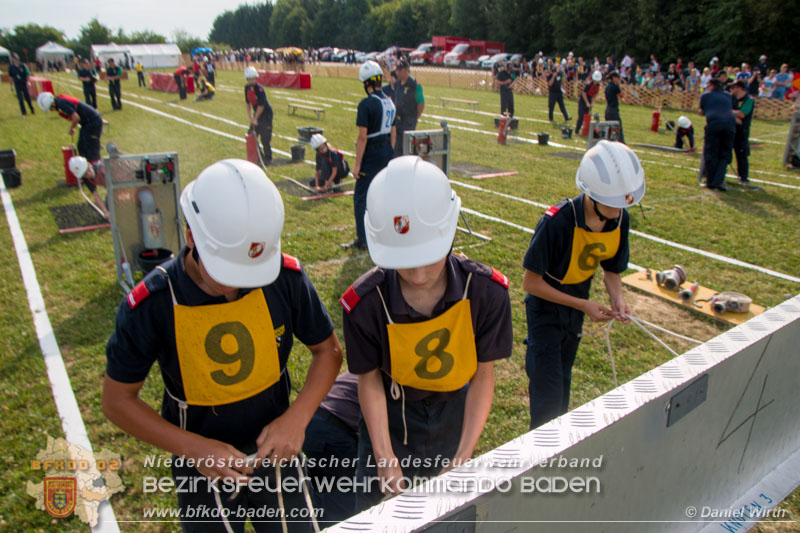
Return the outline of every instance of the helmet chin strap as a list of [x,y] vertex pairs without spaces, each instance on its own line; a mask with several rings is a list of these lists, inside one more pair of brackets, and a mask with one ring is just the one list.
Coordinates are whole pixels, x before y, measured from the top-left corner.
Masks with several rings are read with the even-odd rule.
[[596,215],[599,219],[601,222],[605,222],[609,219],[603,215],[602,215],[597,206],[597,202],[593,199],[590,198],[592,202],[593,208]]

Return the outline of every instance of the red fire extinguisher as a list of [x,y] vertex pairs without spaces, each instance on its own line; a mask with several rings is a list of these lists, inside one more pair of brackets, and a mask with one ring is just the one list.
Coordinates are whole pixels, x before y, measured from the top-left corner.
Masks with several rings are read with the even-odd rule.
[[660,108],[658,108],[654,110],[652,117],[651,131],[656,132],[658,132],[660,120]]
[[591,113],[585,113],[583,119],[582,127],[580,135],[584,137],[588,136],[589,133],[591,120],[592,120]]
[[499,124],[499,128],[497,140],[498,143],[505,145],[507,140],[508,131],[510,130],[510,126],[511,118],[507,114],[503,114],[500,119]]
[[252,127],[251,128],[246,135],[246,148],[247,160],[252,163],[258,165],[260,164],[259,159],[259,150],[256,138],[255,133]]

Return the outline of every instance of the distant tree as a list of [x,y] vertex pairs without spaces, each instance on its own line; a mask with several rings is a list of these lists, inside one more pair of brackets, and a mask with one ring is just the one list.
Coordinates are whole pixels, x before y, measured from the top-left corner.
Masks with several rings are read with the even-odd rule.
[[99,22],[97,18],[92,18],[88,24],[80,28],[79,33],[78,42],[90,46],[94,44],[106,44],[113,41],[113,33],[111,29]]
[[226,43],[233,48],[262,47],[267,45],[270,41],[270,21],[273,10],[272,4],[264,2],[251,5],[247,4],[240,6],[234,11],[226,11],[216,17],[209,35],[209,40],[221,43]]
[[26,62],[35,60],[35,50],[47,42],[51,41],[63,44],[65,41],[65,37],[62,31],[49,26],[40,26],[36,24],[29,24],[15,26],[12,32],[3,32],[0,44],[8,49],[12,52],[19,54],[21,59]]
[[165,37],[149,30],[132,32],[128,38],[128,42],[132,44],[157,44],[166,43],[167,41]]

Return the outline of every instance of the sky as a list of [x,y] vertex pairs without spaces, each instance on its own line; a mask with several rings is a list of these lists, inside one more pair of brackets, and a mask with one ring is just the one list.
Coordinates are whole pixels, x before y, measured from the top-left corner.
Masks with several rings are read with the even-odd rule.
[[120,27],[128,34],[137,31],[149,30],[162,35],[170,40],[176,29],[183,29],[192,36],[207,39],[215,17],[227,10],[233,10],[239,5],[247,3],[253,4],[258,1],[232,0],[72,0],[2,0],[3,12],[0,22],[0,28],[11,29],[18,25],[33,23],[45,26],[51,26],[64,32],[68,39],[76,39],[82,26],[86,25],[92,18],[96,18],[115,33]]

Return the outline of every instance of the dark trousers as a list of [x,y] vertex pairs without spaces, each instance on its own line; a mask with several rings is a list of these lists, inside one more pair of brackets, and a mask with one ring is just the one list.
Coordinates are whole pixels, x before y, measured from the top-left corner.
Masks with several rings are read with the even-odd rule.
[[570,120],[564,103],[563,94],[560,89],[556,91],[551,90],[548,95],[548,102],[549,120],[553,122],[553,117],[554,109],[557,102],[561,112],[563,116],[565,121]]
[[109,91],[112,107],[112,109],[118,110],[122,110],[121,93],[121,85],[120,81],[116,81],[109,84]]
[[100,140],[102,133],[102,120],[81,125],[77,146],[78,154],[84,157],[90,162],[98,161],[101,157],[100,150]]
[[411,122],[405,122],[397,121],[395,125],[396,129],[396,139],[394,148],[395,156],[399,156],[403,155],[403,139],[405,131],[414,131],[416,128],[416,120]]
[[620,125],[619,132],[619,142],[625,143],[622,123],[618,107],[607,107],[605,111],[605,117],[604,117],[606,121],[618,121]]
[[741,180],[748,180],[749,174],[749,163],[748,158],[750,154],[749,140],[745,135],[737,130],[734,140],[733,150],[736,158],[737,170],[738,175]]
[[679,128],[676,132],[676,138],[674,147],[680,149],[684,148],[684,137],[688,138],[687,139],[689,148],[693,150],[695,147],[695,143],[694,139],[693,128],[685,130]]
[[[339,491],[334,487],[331,491],[322,491],[323,483],[335,482],[339,479],[353,479],[356,470],[355,460],[358,456],[358,432],[347,425],[340,419],[325,409],[318,408],[306,429],[303,452],[309,460],[308,474],[315,489],[314,496],[315,506],[323,510],[320,520],[328,525],[347,519],[355,513],[356,496],[353,490]],[[346,467],[342,460],[351,461]],[[323,464],[336,466],[322,467]]]
[[178,88],[180,100],[183,100],[187,98],[187,92],[186,85],[182,77],[178,75],[173,75],[174,79]]
[[141,87],[146,87],[146,85],[144,77],[144,73],[143,71],[139,71],[138,73],[137,71],[137,76],[138,86]]
[[[230,526],[235,533],[244,532],[247,512],[276,512],[279,507],[275,471],[273,467],[260,467],[251,475],[263,481],[260,485],[252,484],[253,490],[244,485],[236,496],[232,488],[220,480],[216,485],[209,486],[207,479],[194,468],[183,466],[172,466],[172,474],[178,488],[183,481],[183,489],[178,492],[178,505],[182,511],[184,519],[181,524],[183,533],[226,533],[225,523],[220,516],[225,512]],[[298,479],[299,475],[296,467],[292,465],[281,468],[282,486],[287,488],[282,494],[288,531],[294,533],[307,533],[312,531],[309,515],[303,512],[306,507],[301,484],[288,478]],[[280,517],[263,513],[261,517],[255,516],[251,521],[253,529],[260,533],[280,533],[282,529]],[[220,504],[216,502],[214,486],[218,489]],[[189,479],[196,483],[193,488],[190,484]]]
[[578,333],[582,329],[583,313],[573,309],[560,306],[553,311],[545,311],[536,307],[535,300],[529,297],[526,301],[528,328],[526,359],[526,371],[529,381],[530,414],[531,418],[530,429],[535,428],[567,412],[569,407],[571,380],[571,373],[580,340]]
[[85,98],[86,103],[96,109],[97,109],[97,105],[96,88],[94,83],[83,84],[83,91]]
[[[462,430],[467,387],[464,387],[458,394],[449,400],[437,402],[417,401],[405,401],[405,415],[407,430],[407,445],[403,444],[404,430],[402,414],[403,407],[401,400],[386,399],[390,438],[393,451],[399,461],[407,460],[411,458],[422,459],[416,468],[412,463],[405,467],[401,464],[404,478],[431,477],[438,475],[443,468],[442,459],[452,460],[457,449]],[[355,477],[360,480],[377,477],[376,461],[366,423],[362,418],[359,425],[358,464]],[[357,511],[361,511],[378,503],[383,497],[379,484],[373,481],[367,491],[357,493]]]
[[584,115],[590,111],[590,108],[586,104],[582,96],[578,99],[577,120],[575,130],[576,135],[580,135],[581,129],[583,125]]
[[269,164],[272,160],[273,157],[271,148],[272,126],[272,119],[270,116],[268,120],[260,120],[255,129],[256,134],[260,139],[263,148],[261,153],[262,153],[263,164]]
[[33,108],[27,84],[15,84],[16,95],[18,99],[21,112],[23,116],[27,114],[24,103],[27,101],[27,104],[32,114],[35,114],[34,108]]
[[356,227],[357,239],[362,243],[366,245],[366,235],[364,221],[364,215],[366,211],[366,206],[367,192],[370,184],[375,175],[386,166],[394,156],[394,149],[388,141],[387,142],[375,145],[368,145],[365,151],[365,155],[362,159],[362,165],[356,182],[354,194],[354,212]]
[[505,91],[501,89],[500,92],[500,100],[501,114],[508,112],[509,116],[514,117],[514,96],[513,91]]
[[705,172],[707,179],[707,185],[710,187],[717,187],[723,184],[728,164],[732,161],[732,152],[735,132],[735,128],[730,123],[719,121],[715,121],[706,125],[704,142],[703,155],[705,166]]

